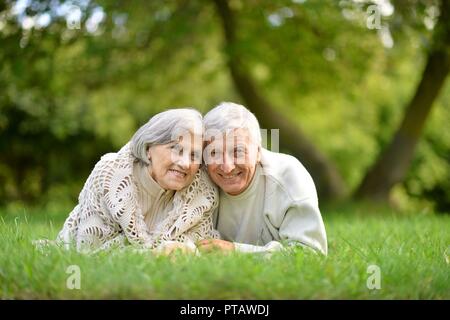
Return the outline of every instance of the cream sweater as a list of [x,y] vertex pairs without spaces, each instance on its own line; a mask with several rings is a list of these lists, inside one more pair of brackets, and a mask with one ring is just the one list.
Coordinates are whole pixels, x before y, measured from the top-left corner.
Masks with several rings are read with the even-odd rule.
[[121,247],[130,244],[143,249],[156,249],[165,243],[172,241],[182,242],[192,246],[195,241],[208,238],[217,238],[219,234],[213,229],[212,220],[212,212],[217,206],[218,194],[216,186],[211,182],[206,172],[202,168],[197,172],[192,183],[182,190],[176,192],[164,190],[152,179],[146,166],[139,164],[132,154],[129,142],[118,152],[104,155],[96,165],[86,182],[79,196],[79,202],[66,220],[62,229],[58,235],[56,242],[67,247],[74,245],[78,251],[86,251],[90,252],[107,249],[113,246]]
[[308,172],[298,160],[290,155],[274,153],[262,148],[261,161],[257,166],[255,174],[248,188],[240,195],[232,196],[220,191],[219,206],[214,213],[214,224],[223,239],[234,242],[237,250],[244,252],[264,252],[278,250],[283,248],[281,241],[291,244],[299,244],[316,250],[327,255],[327,240],[324,225],[318,205],[318,200],[314,183]]

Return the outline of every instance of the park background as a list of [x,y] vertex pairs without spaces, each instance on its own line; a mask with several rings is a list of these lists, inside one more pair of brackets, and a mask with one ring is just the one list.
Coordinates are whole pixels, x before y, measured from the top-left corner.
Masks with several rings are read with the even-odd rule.
[[[4,0],[0,2],[0,166],[0,298],[240,298],[450,298],[450,81],[446,81],[450,68],[450,2],[443,0],[289,0],[267,1],[262,0],[78,1]],[[117,256],[100,255],[94,258],[56,251],[46,256],[33,249],[31,239],[54,238],[76,201],[84,182],[101,155],[119,150],[152,115],[172,107],[195,107],[204,113],[224,100],[245,104],[258,118],[263,129],[280,129],[280,151],[296,156],[310,172],[316,184],[329,240],[329,256],[324,259],[306,252],[278,253],[270,259],[236,254],[232,256],[179,257],[176,264],[171,259],[143,257],[129,253]],[[66,287],[66,265],[80,264],[83,274],[82,290],[71,290]],[[368,289],[369,265],[379,266],[382,274],[382,289]]]

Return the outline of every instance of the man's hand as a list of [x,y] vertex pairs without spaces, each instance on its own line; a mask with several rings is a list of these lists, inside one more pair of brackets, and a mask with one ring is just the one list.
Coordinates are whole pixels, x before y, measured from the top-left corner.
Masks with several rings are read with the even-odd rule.
[[197,243],[197,248],[202,252],[220,251],[229,252],[234,251],[235,247],[233,242],[217,239],[208,239],[206,240],[202,240]]

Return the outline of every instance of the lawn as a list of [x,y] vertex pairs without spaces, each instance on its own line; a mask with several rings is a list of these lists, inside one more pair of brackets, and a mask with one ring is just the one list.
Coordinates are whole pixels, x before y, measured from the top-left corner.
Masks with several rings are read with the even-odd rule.
[[[329,254],[326,258],[304,250],[276,253],[270,256],[239,254],[223,255],[215,253],[200,256],[180,255],[166,257],[135,253],[127,251],[89,256],[68,252],[55,248],[44,254],[34,249],[31,240],[42,238],[54,238],[62,225],[65,215],[21,208],[0,211],[0,298],[5,299],[450,299],[450,215],[437,215],[429,213],[395,214],[388,212],[377,214],[337,211],[324,214],[329,243]],[[379,266],[381,288],[368,289],[367,283],[373,283],[374,271]],[[79,268],[80,273],[80,288],[70,289],[75,272]]]

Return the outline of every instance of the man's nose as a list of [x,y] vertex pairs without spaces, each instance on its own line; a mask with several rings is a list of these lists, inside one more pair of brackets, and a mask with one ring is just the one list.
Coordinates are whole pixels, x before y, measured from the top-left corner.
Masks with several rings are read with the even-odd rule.
[[223,164],[221,165],[221,169],[224,173],[228,173],[232,171],[235,167],[234,160],[232,159],[227,155],[225,155],[223,159]]

